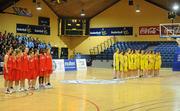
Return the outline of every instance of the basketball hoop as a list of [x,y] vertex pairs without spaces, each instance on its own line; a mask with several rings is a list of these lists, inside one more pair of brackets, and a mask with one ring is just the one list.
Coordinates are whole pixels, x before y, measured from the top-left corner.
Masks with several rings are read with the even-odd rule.
[[179,47],[180,47],[180,38],[177,38],[176,41],[177,42]]
[[176,23],[170,24],[172,23],[168,23],[166,24],[160,24],[160,36],[161,38],[165,38],[170,41],[171,40],[174,38],[180,38],[180,23]]
[[167,40],[170,41],[173,39],[171,37],[167,37]]

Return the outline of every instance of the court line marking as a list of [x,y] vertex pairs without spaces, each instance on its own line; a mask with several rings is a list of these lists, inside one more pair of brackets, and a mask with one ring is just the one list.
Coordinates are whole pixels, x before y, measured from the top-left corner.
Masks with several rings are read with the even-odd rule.
[[163,107],[168,107],[173,105],[162,105],[164,106],[160,106],[152,108],[146,109],[146,111],[150,111],[154,109],[159,109]]
[[[94,102],[88,99],[84,98],[71,95],[61,94],[62,96],[73,97],[73,98],[80,99],[86,101],[91,104],[96,108],[96,111],[100,111],[100,109],[98,105]],[[34,94],[31,90],[31,92],[26,92],[25,91],[26,95],[19,97],[15,97],[2,100],[0,100],[1,101],[5,101],[19,99],[24,98],[30,96],[32,96]],[[51,93],[50,93],[48,94],[53,94]],[[11,95],[11,94],[10,93],[10,95]]]
[[98,105],[94,102],[88,99],[76,96],[71,95],[61,94],[63,96],[72,97],[78,99],[80,99],[86,101],[94,106],[95,106],[96,110],[96,111],[100,111],[100,109]]
[[[31,96],[35,93],[31,92],[22,92],[26,94],[25,95],[18,97],[14,97],[2,99],[0,99],[0,101],[5,101],[19,99],[24,98],[30,96]],[[10,96],[10,95],[14,95],[12,94],[6,94]]]
[[173,97],[168,97],[166,98],[157,99],[146,101],[145,101],[137,103],[124,106],[118,108],[112,109],[109,111],[114,111],[127,108],[130,107],[141,104],[143,104],[156,101],[162,101],[170,99],[173,99]]
[[[86,98],[76,96],[72,95],[68,95],[66,94],[60,93],[60,95],[74,98],[78,99],[83,100],[93,105],[96,109],[96,111],[100,111],[100,109],[98,105],[94,102]],[[51,94],[56,94],[54,93],[48,93]]]
[[170,100],[172,101],[168,100],[170,101],[165,101],[153,103],[141,106],[127,110],[129,111],[133,111],[146,107],[156,105],[162,103],[169,103],[174,101]]

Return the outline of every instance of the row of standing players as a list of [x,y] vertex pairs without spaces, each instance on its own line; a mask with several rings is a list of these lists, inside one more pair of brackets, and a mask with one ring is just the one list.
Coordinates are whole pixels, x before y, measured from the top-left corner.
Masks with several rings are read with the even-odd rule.
[[161,67],[162,62],[161,59],[161,54],[158,52],[139,50],[133,50],[129,49],[129,50],[125,52],[121,51],[118,50],[120,49],[116,49],[116,51],[113,56],[113,65],[115,73],[114,79],[123,78],[127,78],[142,77],[153,76],[157,76],[159,75],[159,71]]
[[6,54],[4,57],[4,66],[3,70],[5,83],[4,84],[6,93],[11,93],[15,91],[25,91],[28,89],[25,89],[25,81],[27,78],[28,82],[29,91],[30,89],[35,90],[36,82],[37,78],[39,78],[39,87],[42,88],[47,87],[45,88],[50,88],[52,87],[50,83],[50,76],[52,72],[52,58],[50,53],[50,49],[43,49],[39,54],[38,50],[32,50],[34,49],[29,50],[28,48],[19,48],[15,50],[8,46]]

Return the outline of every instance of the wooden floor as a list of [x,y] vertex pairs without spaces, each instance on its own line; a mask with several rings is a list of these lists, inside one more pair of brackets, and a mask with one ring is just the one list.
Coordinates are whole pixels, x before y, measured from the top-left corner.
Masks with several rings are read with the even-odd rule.
[[0,111],[180,111],[180,72],[173,73],[173,72],[167,69],[161,70],[161,76],[154,78],[147,78],[128,80],[123,83],[115,84],[66,84],[59,82],[62,80],[89,80],[96,79],[111,80],[112,76],[112,70],[108,69],[88,68],[88,72],[70,72],[55,74],[53,74],[52,81],[54,87],[53,89],[39,90],[31,92],[16,93],[9,95],[3,93],[3,76],[0,76]]

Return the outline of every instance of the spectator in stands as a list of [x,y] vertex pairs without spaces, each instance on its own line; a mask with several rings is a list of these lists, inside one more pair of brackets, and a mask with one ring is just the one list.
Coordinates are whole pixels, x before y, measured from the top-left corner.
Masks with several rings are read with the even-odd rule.
[[51,48],[51,47],[50,43],[46,44],[46,43],[41,41],[37,38],[28,37],[27,35],[14,35],[14,33],[7,33],[7,31],[5,31],[2,35],[2,32],[0,32],[0,57],[2,56],[3,57],[5,53],[5,47],[10,46],[11,48],[12,46],[14,50],[15,49],[19,48],[23,46],[27,46],[29,48],[38,48],[39,50],[41,49],[45,49],[46,47]]
[[2,38],[3,34],[2,36],[2,32],[0,32],[0,38]]

